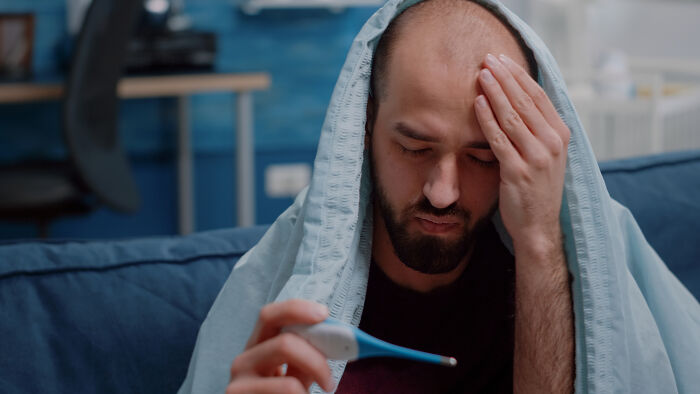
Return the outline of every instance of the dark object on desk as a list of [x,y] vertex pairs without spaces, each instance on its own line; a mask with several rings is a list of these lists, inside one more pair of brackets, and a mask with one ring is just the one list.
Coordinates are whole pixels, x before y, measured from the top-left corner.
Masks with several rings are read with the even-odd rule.
[[0,14],[0,78],[4,80],[26,79],[32,74],[32,59],[34,35],[34,23],[35,19],[33,14]]
[[47,236],[49,222],[57,217],[88,213],[100,203],[121,212],[133,212],[139,208],[140,197],[125,154],[121,146],[117,132],[118,105],[117,84],[122,74],[122,67],[127,45],[141,11],[141,0],[93,0],[80,33],[67,82],[63,109],[64,133],[70,159],[63,163],[36,163],[12,165],[0,170],[0,219],[34,221],[39,224],[41,236]]
[[216,37],[214,33],[187,30],[183,31],[169,31],[165,30],[158,32],[148,32],[140,34],[132,39],[128,46],[125,64],[128,73],[153,73],[199,71],[210,70],[214,68],[217,50]]
[[145,0],[143,11],[138,26],[137,34],[128,44],[125,65],[127,73],[168,73],[212,70],[215,64],[217,48],[216,34],[208,32],[190,30],[191,23],[189,18],[184,12],[184,4],[182,0]]

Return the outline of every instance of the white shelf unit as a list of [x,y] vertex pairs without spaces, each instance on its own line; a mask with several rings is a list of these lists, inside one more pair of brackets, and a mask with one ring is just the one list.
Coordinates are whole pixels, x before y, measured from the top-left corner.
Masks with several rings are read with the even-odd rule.
[[572,94],[572,99],[581,119],[595,153],[599,160],[615,159],[657,153],[691,149],[700,149],[700,85],[697,79],[690,79],[685,83],[679,82],[667,83],[667,78],[661,70],[652,74],[635,72],[633,67],[633,79],[639,93],[636,97],[625,99],[604,98],[591,93],[583,95]]
[[[526,0],[529,7],[529,22],[547,44],[558,62],[567,83],[572,99],[581,119],[596,155],[601,160],[630,157],[648,154],[690,149],[700,149],[700,58],[677,59],[670,55],[660,55],[656,58],[632,58],[626,55],[630,76],[639,94],[629,98],[609,98],[596,94],[595,83],[600,80],[600,75],[596,75],[591,59],[596,49],[613,49],[594,45],[594,35],[591,29],[597,26],[595,17],[600,17],[602,7],[610,7],[617,3],[626,3],[630,7],[641,4],[642,0]],[[700,4],[697,0],[644,0],[643,3],[679,6],[682,2]]]
[[383,4],[385,0],[242,0],[238,2],[243,12],[247,14],[254,15],[265,9],[288,9],[311,8],[326,8],[334,12],[341,12],[347,8],[352,7],[361,7],[378,6]]

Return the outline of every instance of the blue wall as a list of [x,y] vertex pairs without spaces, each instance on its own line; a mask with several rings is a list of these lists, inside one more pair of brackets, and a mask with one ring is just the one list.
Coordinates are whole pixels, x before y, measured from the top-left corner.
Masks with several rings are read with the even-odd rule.
[[[352,39],[375,8],[353,8],[337,14],[324,10],[269,10],[252,17],[241,13],[231,0],[186,0],[186,11],[197,29],[215,31],[218,36],[219,51],[217,68],[227,71],[267,71],[272,77],[272,89],[254,94],[256,141],[258,223],[269,223],[292,202],[290,198],[274,199],[264,196],[263,175],[266,166],[273,163],[312,163],[320,130],[332,90]],[[59,220],[52,226],[51,235],[57,237],[114,237],[171,234],[176,232],[175,166],[174,159],[176,123],[176,105],[173,99],[141,99],[122,101],[120,130],[143,195],[144,205],[138,215],[126,216],[100,210],[85,218]],[[234,173],[234,97],[229,94],[207,94],[194,96],[191,103],[195,167],[197,231],[230,226],[235,224]],[[4,163],[27,159],[63,157],[60,122],[60,105],[56,103],[0,105],[0,162]],[[65,0],[0,0],[0,12],[33,12],[36,16],[34,71],[39,76],[55,73],[60,69],[62,54],[67,42]],[[0,223],[0,238],[32,237],[37,230],[30,225]]]

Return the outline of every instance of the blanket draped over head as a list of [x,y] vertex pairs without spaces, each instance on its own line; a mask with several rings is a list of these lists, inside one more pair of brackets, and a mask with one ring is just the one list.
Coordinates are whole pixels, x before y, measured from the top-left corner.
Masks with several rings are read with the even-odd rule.
[[[571,131],[563,199],[560,218],[569,270],[573,277],[572,290],[575,329],[576,393],[687,393],[700,391],[700,305],[671,273],[646,241],[629,211],[609,196],[590,145],[567,93],[563,80],[552,56],[543,43],[526,24],[495,0],[485,0],[501,12],[533,51],[539,68],[539,81]],[[267,303],[294,298],[303,298],[328,305],[332,317],[357,326],[362,314],[370,263],[372,224],[370,197],[371,185],[367,154],[364,145],[366,111],[373,51],[383,31],[394,17],[419,0],[390,0],[366,22],[352,45],[334,90],[323,127],[310,185],[269,229],[260,242],[237,263],[201,327],[181,393],[224,393],[232,360],[242,352],[256,322],[260,308]],[[497,215],[494,219],[504,244],[510,248],[511,241]],[[341,378],[346,363],[331,361],[335,381]],[[320,392],[320,388],[313,384],[311,392]]]

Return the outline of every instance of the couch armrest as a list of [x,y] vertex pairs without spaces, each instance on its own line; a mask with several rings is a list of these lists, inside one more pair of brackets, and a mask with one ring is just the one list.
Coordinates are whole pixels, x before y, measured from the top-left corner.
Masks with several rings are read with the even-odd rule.
[[77,393],[82,392],[171,393],[176,391],[184,378],[199,327],[234,264],[263,234],[265,228],[255,228],[212,231],[185,237],[157,238],[99,242],[62,241],[54,242],[6,243],[0,247],[0,373],[0,384],[4,393]]

